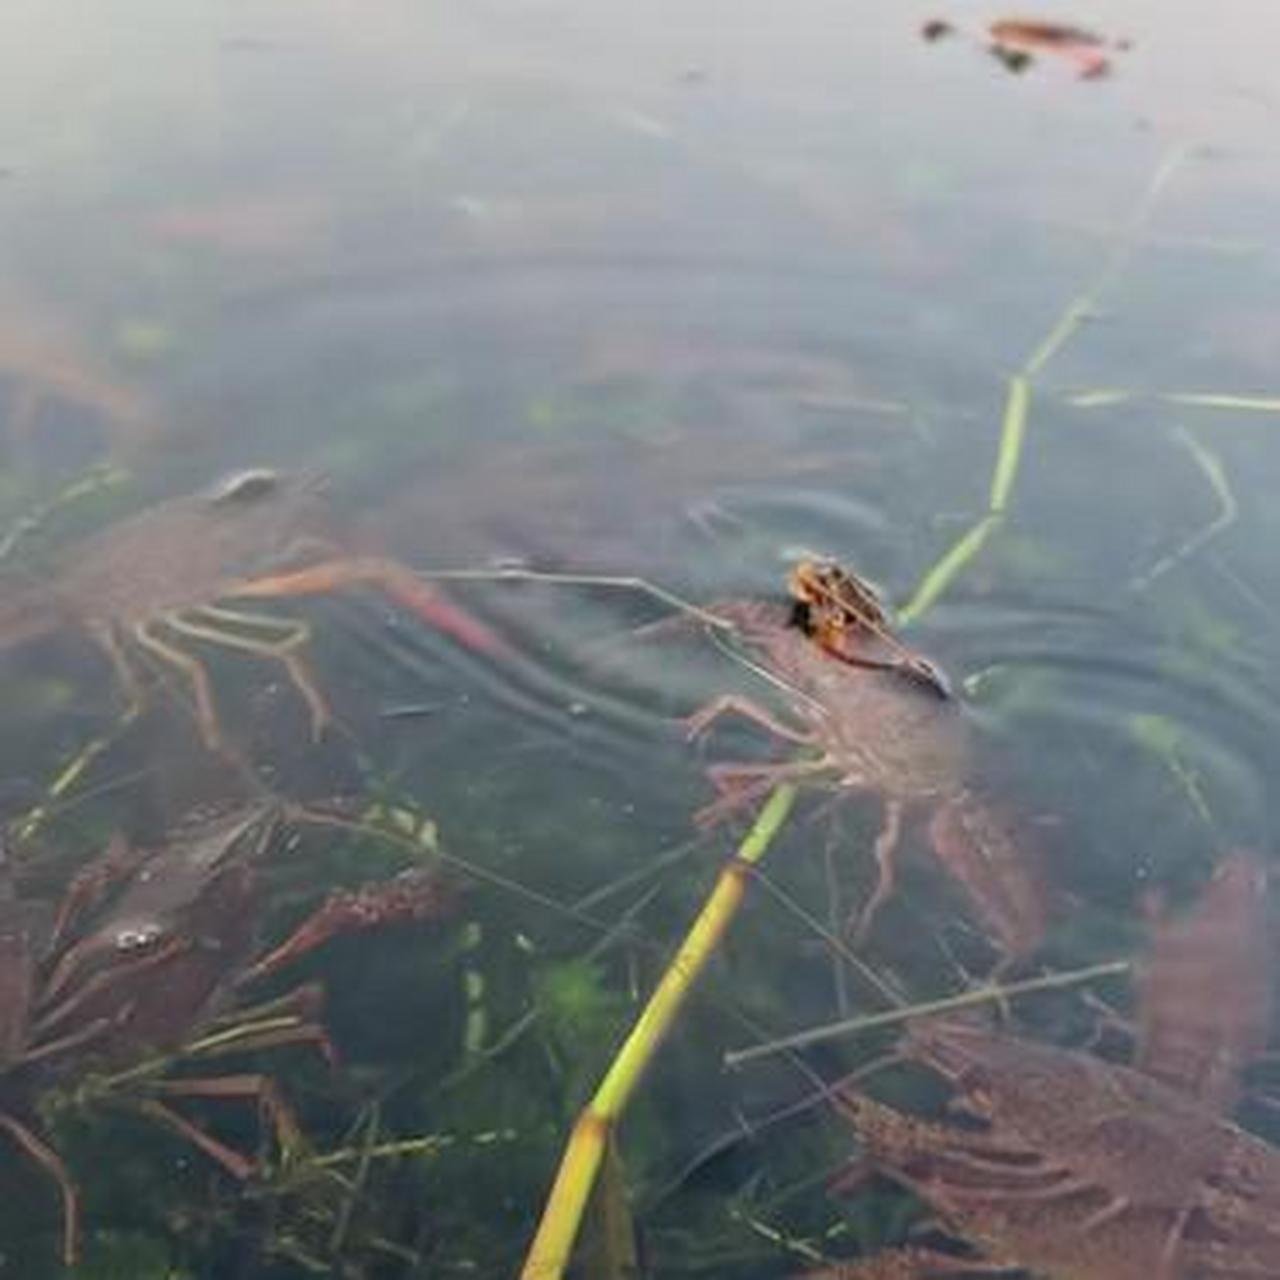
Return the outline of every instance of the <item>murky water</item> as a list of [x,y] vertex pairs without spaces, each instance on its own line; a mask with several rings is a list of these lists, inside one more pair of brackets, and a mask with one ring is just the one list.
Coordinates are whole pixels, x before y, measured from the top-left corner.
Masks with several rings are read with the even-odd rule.
[[[1280,599],[1273,492],[1280,477],[1273,18],[1259,6],[1131,3],[1096,13],[1045,5],[1046,20],[1105,23],[1110,75],[1091,79],[1050,50],[1015,75],[989,54],[985,18],[889,4],[422,5],[402,0],[84,5],[10,0],[0,33],[0,809],[8,821],[0,936],[0,1097],[13,1156],[4,1160],[0,1275],[55,1275],[73,1243],[83,1277],[518,1274],[572,1127],[757,811],[753,799],[707,830],[693,816],[715,800],[708,764],[781,762],[799,747],[730,718],[693,744],[681,722],[713,698],[734,693],[812,730],[839,767],[808,779],[693,996],[630,1101],[572,1274],[790,1276],[902,1243],[922,1208],[886,1179],[835,1195],[830,1185],[859,1144],[820,1090],[893,1045],[886,1028],[726,1066],[724,1055],[835,1020],[961,995],[989,979],[1062,981],[1002,1004],[1006,1030],[1180,1078],[1126,975],[1070,975],[1147,954],[1157,920],[1183,919],[1233,848],[1273,854]],[[944,767],[899,675],[839,670],[889,692],[844,700],[770,649],[721,638],[677,603],[784,599],[788,566],[815,553],[851,565],[900,609],[900,634],[951,674]],[[1261,918],[1224,899],[1170,951],[1206,1004],[1240,1010],[1226,1055],[1255,1053],[1268,992],[1193,967]],[[246,975],[330,894],[364,888],[367,913],[286,967]],[[191,836],[271,797],[291,803],[287,833],[246,855]],[[863,938],[850,927],[873,890],[884,802],[904,801],[898,885]],[[1066,1276],[1049,1216],[1009,1228],[1034,1275]],[[1012,956],[998,920],[1026,884],[1044,909],[1044,932]],[[1276,1142],[1261,1070],[1242,1076],[1241,1121]],[[869,1082],[877,1097],[919,1110],[930,1090],[899,1066]],[[416,913],[386,887],[425,870],[451,886]],[[1147,1273],[1136,1231],[1125,1263],[1096,1262],[1102,1280]],[[1261,1275],[1280,1261],[1253,1237],[1232,1243]],[[1189,1036],[1231,1035],[1170,999]],[[990,817],[1013,841],[958,849]],[[302,983],[326,999],[260,1011]],[[813,700],[846,708],[836,732],[814,719]],[[842,786],[855,756],[874,793]],[[993,1247],[962,1213],[951,1234]],[[1137,1048],[1110,1014],[1138,1018]]]

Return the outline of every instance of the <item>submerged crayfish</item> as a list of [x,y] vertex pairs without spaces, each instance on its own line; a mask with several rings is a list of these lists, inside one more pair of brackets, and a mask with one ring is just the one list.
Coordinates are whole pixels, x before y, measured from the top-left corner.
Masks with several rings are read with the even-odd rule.
[[776,688],[793,716],[789,722],[741,695],[717,696],[685,721],[689,737],[701,736],[728,712],[742,716],[781,739],[807,749],[800,757],[782,762],[714,763],[706,773],[721,797],[698,814],[699,823],[712,822],[786,781],[825,783],[845,791],[875,795],[883,801],[884,816],[874,849],[878,872],[877,886],[851,925],[863,937],[893,888],[905,820],[912,811],[928,814],[928,841],[943,866],[964,890],[1005,956],[1015,960],[1035,949],[1045,929],[1048,896],[1033,849],[1024,842],[1006,809],[982,796],[972,782],[971,727],[963,705],[950,695],[934,665],[896,641],[886,649],[883,620],[871,627],[847,618],[836,633],[814,636],[783,606],[747,601],[716,604],[707,611],[732,627],[750,659],[749,665]]
[[931,1068],[953,1089],[952,1110],[967,1118],[967,1123],[926,1121],[847,1089],[836,1105],[855,1128],[870,1166],[917,1193],[953,1233],[981,1251],[981,1260],[917,1247],[814,1274],[812,1280],[927,1280],[955,1274],[1021,1269],[1045,1280],[1240,1280],[1280,1275],[1280,1153],[1195,1101],[1134,1069],[1081,1053],[1000,1035],[973,1023],[954,1020],[920,1024],[909,1032],[901,1049],[904,1059]]
[[307,707],[317,737],[332,717],[304,655],[311,631],[304,620],[287,619],[225,603],[328,593],[351,585],[372,584],[428,625],[479,652],[494,656],[506,652],[500,637],[394,559],[346,552],[325,536],[320,487],[313,478],[263,469],[240,472],[206,491],[173,498],[119,521],[68,550],[51,580],[10,592],[0,607],[0,648],[13,648],[71,624],[83,628],[107,654],[134,715],[145,701],[134,657],[138,653],[179,674],[189,684],[200,732],[208,747],[219,749],[223,737],[210,678],[191,642],[212,644],[278,662]]

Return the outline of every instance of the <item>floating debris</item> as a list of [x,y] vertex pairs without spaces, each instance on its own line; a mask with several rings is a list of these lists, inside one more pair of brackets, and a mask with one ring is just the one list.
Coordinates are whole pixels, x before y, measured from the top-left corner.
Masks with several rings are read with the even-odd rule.
[[1091,79],[1102,77],[1110,72],[1110,59],[1106,53],[1107,43],[1100,35],[1081,27],[1038,20],[1004,19],[989,24],[988,33],[992,41],[991,52],[1012,71],[1019,72],[1027,67],[1038,54],[1061,57],[1077,68],[1080,78]]
[[1031,54],[1025,51],[997,43],[990,46],[990,54],[1013,74],[1019,74],[1028,68],[1034,60]]
[[[972,38],[1009,71],[1015,74],[1022,73],[1043,56],[1058,58],[1073,66],[1081,79],[1098,79],[1110,74],[1112,50],[1129,50],[1131,43],[1127,40],[1109,40],[1092,30],[1071,24],[1024,18],[1002,18],[990,22],[980,34],[976,33]],[[930,18],[919,27],[919,36],[929,44],[959,34],[959,27],[944,18]]]

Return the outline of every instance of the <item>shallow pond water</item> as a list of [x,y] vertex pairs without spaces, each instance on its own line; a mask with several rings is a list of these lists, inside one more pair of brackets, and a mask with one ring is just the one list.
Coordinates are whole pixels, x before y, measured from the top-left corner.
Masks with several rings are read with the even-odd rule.
[[[886,4],[657,3],[625,10],[573,0],[428,6],[401,0],[119,1],[108,14],[57,0],[10,0],[0,28],[0,809],[7,826],[0,921],[0,1109],[60,1159],[80,1198],[76,1276],[517,1275],[572,1127],[756,813],[749,804],[707,829],[693,817],[715,799],[707,764],[788,760],[793,745],[729,721],[692,743],[682,722],[710,699],[733,694],[803,720],[805,707],[682,603],[784,599],[788,569],[801,556],[833,556],[878,586],[904,639],[950,674],[965,763],[909,790],[896,888],[864,938],[845,927],[874,888],[883,796],[807,783],[747,888],[746,901],[631,1100],[572,1274],[790,1276],[902,1243],[922,1207],[887,1180],[838,1196],[831,1185],[858,1144],[821,1089],[891,1049],[892,1025],[736,1062],[724,1056],[826,1023],[964,995],[988,980],[1049,984],[996,1006],[1012,1032],[1129,1061],[1135,984],[1158,921],[1184,918],[1232,849],[1275,854],[1280,581],[1274,491],[1280,477],[1275,18],[1262,5],[1129,2],[1095,11],[1036,5],[1037,19],[1105,26],[1106,76],[1041,44],[1027,66],[990,56],[988,22],[1011,15]],[[158,1044],[122,1057],[92,992],[69,1008],[49,926],[69,883],[117,835],[139,849],[173,851],[196,819],[272,797],[292,805],[292,836],[236,867],[180,862],[143,924],[176,953],[223,956],[209,982],[154,988],[117,966],[117,1020],[157,1000]],[[963,792],[1012,824],[1046,905],[1044,934],[1022,955],[993,946],[987,873],[953,857],[935,810]],[[234,980],[331,894],[425,868],[448,879],[448,909],[340,933],[279,976]],[[64,1227],[50,1160],[16,1158],[4,1160],[0,1275],[57,1275]],[[312,1042],[189,1049],[302,981],[323,986],[332,1062]],[[269,1080],[293,1119],[274,1125],[259,1092],[173,1094],[174,1081]],[[899,1066],[872,1085],[892,1103],[922,1106],[931,1089]],[[238,515],[301,479],[308,502],[263,520]],[[1247,925],[1244,915],[1191,932],[1194,962]],[[205,894],[245,892],[233,945]],[[1272,1142],[1280,1130],[1246,1087],[1238,1118]],[[852,727],[893,755],[893,707]],[[241,1177],[199,1145],[204,1132],[249,1162]],[[108,893],[79,922],[120,926]],[[71,1026],[76,1051],[29,1056]],[[1225,984],[1210,1003],[1256,998]]]

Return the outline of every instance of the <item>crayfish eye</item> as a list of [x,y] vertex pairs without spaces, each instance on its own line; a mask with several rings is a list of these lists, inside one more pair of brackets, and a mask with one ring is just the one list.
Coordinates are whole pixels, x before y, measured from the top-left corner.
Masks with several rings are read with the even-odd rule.
[[149,949],[155,945],[162,936],[164,931],[160,925],[153,923],[122,929],[116,933],[114,940],[115,950],[122,954],[130,954]]
[[812,605],[806,600],[797,598],[792,603],[787,625],[800,631],[807,636],[811,636],[815,629]]
[[256,501],[277,491],[281,483],[280,473],[271,468],[249,468],[225,476],[212,487],[208,494],[209,505],[218,507]]

